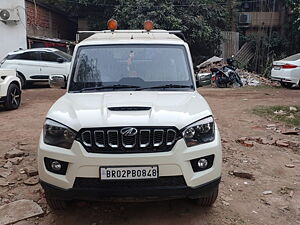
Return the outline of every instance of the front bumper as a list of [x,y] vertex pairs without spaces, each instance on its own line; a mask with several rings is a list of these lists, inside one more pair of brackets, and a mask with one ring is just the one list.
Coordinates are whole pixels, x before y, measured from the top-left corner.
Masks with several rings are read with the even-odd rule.
[[[111,182],[104,182],[96,178],[88,179],[77,179],[73,188],[65,190],[42,181],[40,182],[48,197],[55,199],[68,200],[86,200],[91,201],[116,200],[121,199],[122,201],[131,200],[153,200],[157,199],[161,200],[166,199],[193,198],[207,197],[211,195],[213,191],[217,189],[221,178],[216,179],[207,183],[192,188],[187,186],[183,183],[179,182],[175,185],[162,185],[164,184],[157,185],[161,182],[152,183],[152,184],[139,181],[131,182],[132,181],[119,183]],[[175,176],[173,177],[157,178],[159,179],[183,181],[181,176]]]
[[[146,153],[121,154],[112,154],[90,153],[86,151],[79,141],[74,141],[72,148],[70,150],[48,145],[43,142],[43,135],[41,135],[38,152],[38,164],[39,176],[42,181],[46,183],[65,190],[72,190],[75,186],[77,180],[81,178],[94,179],[98,180],[100,176],[99,171],[99,167],[117,166],[158,166],[159,172],[159,177],[168,177],[181,176],[184,181],[184,186],[188,189],[193,189],[217,179],[221,177],[222,155],[220,135],[216,127],[216,136],[214,141],[209,143],[188,148],[183,139],[178,140],[172,150],[168,152]],[[68,163],[67,171],[65,175],[57,174],[51,172],[47,170],[44,162],[44,158],[48,158],[63,161]],[[191,160],[207,156],[214,155],[213,165],[208,169],[198,172],[194,172],[191,164]]]

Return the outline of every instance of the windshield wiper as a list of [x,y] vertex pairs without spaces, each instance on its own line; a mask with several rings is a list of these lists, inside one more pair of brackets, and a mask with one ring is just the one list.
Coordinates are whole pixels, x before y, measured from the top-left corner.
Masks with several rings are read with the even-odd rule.
[[172,84],[169,84],[165,85],[155,86],[149,87],[145,87],[137,88],[136,91],[150,89],[160,89],[175,88],[191,88],[194,86],[190,85],[180,85]]
[[114,85],[106,86],[93,87],[83,88],[77,92],[79,92],[90,91],[106,89],[116,89],[131,88],[140,88],[139,86],[131,85],[125,85],[118,84]]

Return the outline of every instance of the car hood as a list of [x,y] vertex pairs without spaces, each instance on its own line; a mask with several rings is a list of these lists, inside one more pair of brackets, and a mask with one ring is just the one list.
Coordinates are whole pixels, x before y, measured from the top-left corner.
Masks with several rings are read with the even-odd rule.
[[[210,109],[204,98],[197,92],[155,92],[149,91],[129,92],[124,92],[78,93],[67,93],[58,100],[51,108],[48,113],[47,117],[63,124],[77,131],[83,128],[109,127],[132,126],[174,126],[180,129],[194,122],[212,114]],[[151,107],[149,110],[137,110],[133,108],[129,110],[117,109],[122,111],[111,110],[110,107]]]

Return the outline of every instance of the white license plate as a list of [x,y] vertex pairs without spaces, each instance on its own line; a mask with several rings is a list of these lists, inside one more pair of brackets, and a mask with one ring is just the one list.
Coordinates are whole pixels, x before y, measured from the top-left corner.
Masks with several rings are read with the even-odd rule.
[[138,166],[136,167],[100,167],[100,179],[103,180],[125,180],[144,179],[153,179],[158,178],[159,174],[158,173],[158,166]]

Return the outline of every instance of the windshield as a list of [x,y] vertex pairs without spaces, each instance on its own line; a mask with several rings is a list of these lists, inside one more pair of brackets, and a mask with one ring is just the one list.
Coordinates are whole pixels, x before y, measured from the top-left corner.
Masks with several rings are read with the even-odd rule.
[[55,51],[55,53],[65,59],[69,62],[71,62],[72,58],[72,56],[64,52],[57,50],[59,51]]
[[77,52],[69,88],[70,92],[83,91],[110,91],[111,89],[130,90],[153,90],[157,89],[164,90],[194,90],[193,82],[186,51],[184,46],[178,45],[104,45],[100,46],[92,46],[80,47]]

